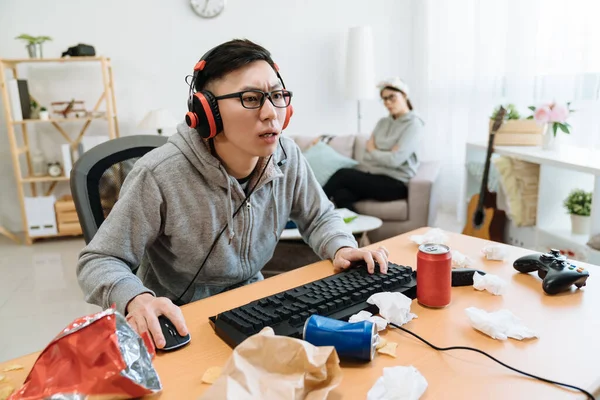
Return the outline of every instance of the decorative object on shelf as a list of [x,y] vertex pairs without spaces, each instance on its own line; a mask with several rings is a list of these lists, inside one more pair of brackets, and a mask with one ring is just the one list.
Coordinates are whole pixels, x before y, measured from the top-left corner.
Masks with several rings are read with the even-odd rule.
[[346,60],[346,75],[345,79],[346,95],[351,99],[357,101],[357,132],[361,134],[361,100],[374,99],[376,91],[374,69],[374,51],[372,31],[370,26],[358,26],[350,28],[348,34]]
[[49,113],[46,107],[41,107],[39,111],[39,119],[44,120],[49,120]]
[[[504,122],[496,134],[494,145],[503,146],[539,146],[542,142],[542,136],[545,126],[541,126],[535,121],[522,118],[515,105],[511,103],[505,106],[507,112]],[[489,122],[489,129],[491,132],[496,115],[500,108],[500,105],[494,109]]]
[[32,175],[37,177],[46,175],[48,170],[47,167],[47,163],[44,154],[41,150],[37,149],[32,152],[31,156],[32,170]]
[[47,41],[53,40],[48,36],[33,36],[26,34],[21,34],[14,39],[24,40],[28,43],[26,47],[30,58],[43,58],[42,44]]
[[67,51],[63,52],[61,56],[62,57],[70,56],[75,57],[89,56],[91,57],[96,55],[95,49],[93,46],[79,43],[77,46],[69,47]]
[[572,233],[577,234],[590,234],[590,221],[592,198],[592,193],[581,189],[576,189],[571,191],[567,198],[564,201],[563,205],[568,211],[571,217],[572,227]]
[[536,224],[538,201],[540,165],[517,159],[512,157],[498,156],[492,160],[499,177],[503,191],[507,198],[508,212],[511,221],[516,227],[535,226]]
[[545,125],[542,141],[542,148],[546,150],[553,150],[557,148],[557,138],[556,136],[558,129],[569,135],[571,127],[566,121],[569,116],[574,110],[570,109],[570,101],[565,104],[564,104],[554,102],[543,104],[537,107],[533,106],[528,107],[534,114],[527,119],[533,119],[540,125]]
[[30,110],[29,117],[27,118],[23,117],[26,119],[39,119],[40,105],[33,99],[31,99],[30,104]]
[[58,177],[62,175],[63,171],[62,167],[59,162],[51,162],[53,163],[48,163],[48,174],[52,177]]
[[200,16],[204,18],[212,18],[216,17],[222,13],[226,5],[226,0],[190,0],[190,4],[195,13]]
[[138,125],[138,128],[141,129],[157,131],[158,135],[162,135],[163,129],[170,128],[175,129],[178,123],[179,123],[168,110],[164,109],[156,109],[147,113],[143,119]]
[[60,115],[64,118],[75,118],[84,117],[88,115],[88,113],[85,108],[85,104],[84,101],[78,101],[74,99],[68,102],[64,101],[51,102],[51,104],[54,114]]

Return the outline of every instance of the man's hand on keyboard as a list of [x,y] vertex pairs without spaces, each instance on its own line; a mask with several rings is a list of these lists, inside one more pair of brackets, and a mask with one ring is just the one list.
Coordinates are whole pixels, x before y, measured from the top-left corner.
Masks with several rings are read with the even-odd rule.
[[375,250],[359,249],[348,247],[341,247],[336,253],[333,262],[334,269],[338,271],[348,268],[358,261],[365,261],[367,266],[368,273],[374,273],[375,269],[375,262],[379,263],[379,268],[382,273],[386,273],[389,253],[386,248],[382,246]]
[[188,332],[181,309],[173,304],[171,300],[165,297],[155,297],[147,292],[139,295],[129,302],[127,309],[127,321],[138,334],[149,331],[157,348],[162,349],[165,345],[165,339],[162,333],[162,330],[158,320],[158,316],[163,315],[169,319],[175,326],[178,332],[181,336],[185,336]]

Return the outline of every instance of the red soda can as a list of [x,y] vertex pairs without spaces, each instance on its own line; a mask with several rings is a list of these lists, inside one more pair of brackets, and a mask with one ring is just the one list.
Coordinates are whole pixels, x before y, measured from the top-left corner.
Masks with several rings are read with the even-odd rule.
[[417,299],[420,304],[427,307],[438,308],[443,308],[450,304],[451,300],[452,269],[451,260],[452,259],[450,250],[448,246],[441,244],[435,244],[427,243],[419,246],[417,258]]

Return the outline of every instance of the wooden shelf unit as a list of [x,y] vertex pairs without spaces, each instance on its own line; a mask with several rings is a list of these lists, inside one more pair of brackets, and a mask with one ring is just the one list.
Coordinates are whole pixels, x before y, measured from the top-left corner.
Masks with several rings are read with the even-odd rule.
[[[110,59],[102,56],[96,57],[79,57],[28,59],[0,59],[0,85],[14,172],[20,204],[25,243],[32,244],[34,240],[51,237],[72,236],[72,234],[59,233],[51,236],[39,236],[31,237],[29,233],[25,207],[25,187],[29,185],[29,196],[38,197],[38,184],[50,184],[43,194],[47,196],[51,194],[59,182],[69,182],[69,171],[65,171],[65,175],[57,177],[45,176],[33,176],[33,171],[29,140],[28,129],[28,124],[48,124],[54,126],[67,143],[71,145],[71,149],[76,149],[86,132],[92,121],[106,121],[109,139],[119,138],[118,119],[116,109],[113,74]],[[26,64],[55,63],[61,64],[91,62],[100,64],[103,86],[103,90],[91,113],[98,112],[101,105],[105,104],[105,111],[103,115],[77,118],[52,118],[48,120],[34,119],[25,119],[21,121],[14,121],[11,107],[11,103],[7,86],[7,70],[11,70],[13,79],[19,79],[17,65]],[[81,122],[85,124],[74,138],[60,125],[65,122]],[[0,234],[17,241],[16,236],[0,225]],[[30,92],[35,92],[35,87],[29,86]],[[35,98],[30,93],[31,99]]]

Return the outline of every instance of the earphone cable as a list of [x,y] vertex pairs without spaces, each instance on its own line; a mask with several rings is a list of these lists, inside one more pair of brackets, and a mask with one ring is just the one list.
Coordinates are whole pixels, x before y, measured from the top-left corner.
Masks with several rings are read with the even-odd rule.
[[587,391],[579,387],[559,382],[544,378],[520,370],[504,363],[485,352],[481,350],[474,348],[462,346],[440,347],[433,344],[416,334],[394,323],[389,322],[390,325],[411,335],[438,351],[459,350],[467,350],[479,353],[491,359],[501,365],[513,371],[538,380],[548,383],[561,386],[572,389],[578,390],[588,396],[590,400],[595,400],[594,396]]
[[[198,270],[186,288],[181,294],[173,303],[177,305],[182,298],[196,280],[207,261],[210,255],[214,249],[218,240],[221,236],[228,226],[227,222],[217,236],[213,242],[208,252]],[[253,186],[239,206],[235,211],[232,217],[232,220],[236,216],[244,205],[248,200],[258,185],[264,174],[274,154],[271,154],[265,165],[262,170],[260,175],[256,181],[255,185]],[[278,163],[278,166],[284,165],[287,160],[287,155],[283,146],[281,143],[281,139],[279,139],[279,144],[284,154],[284,159]]]

